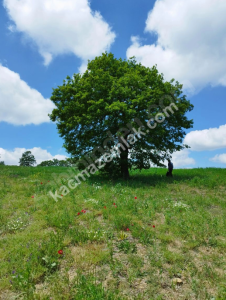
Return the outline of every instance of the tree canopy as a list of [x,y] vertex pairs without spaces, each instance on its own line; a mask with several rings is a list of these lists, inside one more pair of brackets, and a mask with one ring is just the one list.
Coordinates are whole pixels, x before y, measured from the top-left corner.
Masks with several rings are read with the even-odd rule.
[[118,156],[106,164],[107,169],[112,164],[116,166],[124,178],[128,178],[129,174],[128,168],[132,165],[137,169],[150,168],[150,161],[159,166],[163,166],[164,160],[170,157],[172,153],[188,147],[181,144],[185,133],[184,129],[192,128],[193,120],[188,120],[186,113],[192,110],[193,106],[182,93],[182,85],[173,79],[169,82],[164,82],[163,74],[159,74],[156,66],[148,68],[136,62],[134,57],[128,60],[116,59],[112,53],[104,53],[88,63],[88,67],[84,74],[74,74],[72,79],[68,76],[63,81],[63,85],[53,89],[51,98],[56,107],[49,116],[52,121],[56,122],[59,134],[64,140],[64,146],[73,158],[79,159],[84,158],[90,163],[94,158],[103,157],[103,149],[111,150],[114,145],[119,149]]
[[32,155],[31,151],[27,151],[23,153],[21,158],[20,159],[19,163],[21,167],[22,166],[33,166],[36,162],[34,155]]

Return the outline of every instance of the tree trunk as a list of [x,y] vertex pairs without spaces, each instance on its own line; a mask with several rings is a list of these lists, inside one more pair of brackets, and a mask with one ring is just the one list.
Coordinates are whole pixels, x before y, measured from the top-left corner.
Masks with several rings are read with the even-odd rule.
[[125,144],[122,143],[122,140],[121,143],[125,149],[124,151],[121,146],[120,151],[121,151],[120,156],[120,161],[121,171],[121,175],[125,180],[129,179],[129,175],[128,162],[128,149]]

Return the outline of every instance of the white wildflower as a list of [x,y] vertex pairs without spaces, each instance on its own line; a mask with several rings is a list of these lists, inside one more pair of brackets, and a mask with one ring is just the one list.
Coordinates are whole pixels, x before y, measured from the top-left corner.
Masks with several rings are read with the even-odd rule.
[[173,207],[185,208],[189,208],[189,206],[181,202],[177,202],[173,204]]
[[88,202],[90,202],[96,204],[98,204],[98,201],[94,199],[90,198],[83,201]]

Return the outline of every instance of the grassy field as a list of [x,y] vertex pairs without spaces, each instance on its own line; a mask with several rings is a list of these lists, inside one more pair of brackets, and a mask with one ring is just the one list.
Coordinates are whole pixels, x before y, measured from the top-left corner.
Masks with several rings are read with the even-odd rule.
[[47,194],[50,190],[54,192],[65,184],[68,169],[57,167],[24,167],[0,166],[0,299],[40,299],[44,300],[73,299],[97,299],[159,299],[226,299],[226,169],[209,168],[205,169],[188,169],[174,170],[174,178],[165,177],[166,169],[152,169],[140,172],[133,171],[128,182],[118,180],[110,181],[95,175],[80,184],[57,202]]

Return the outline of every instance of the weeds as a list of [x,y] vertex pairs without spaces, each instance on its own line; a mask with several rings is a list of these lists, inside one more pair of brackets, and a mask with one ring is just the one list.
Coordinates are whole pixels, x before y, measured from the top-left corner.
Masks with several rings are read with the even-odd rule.
[[135,243],[131,243],[128,241],[122,241],[117,245],[119,246],[117,246],[119,250],[124,252],[125,253],[135,253],[137,252],[137,248]]
[[6,230],[12,233],[18,230],[22,230],[29,226],[30,220],[29,222],[29,217],[28,212],[25,212],[25,213],[18,217],[15,217],[7,223],[6,228]]

